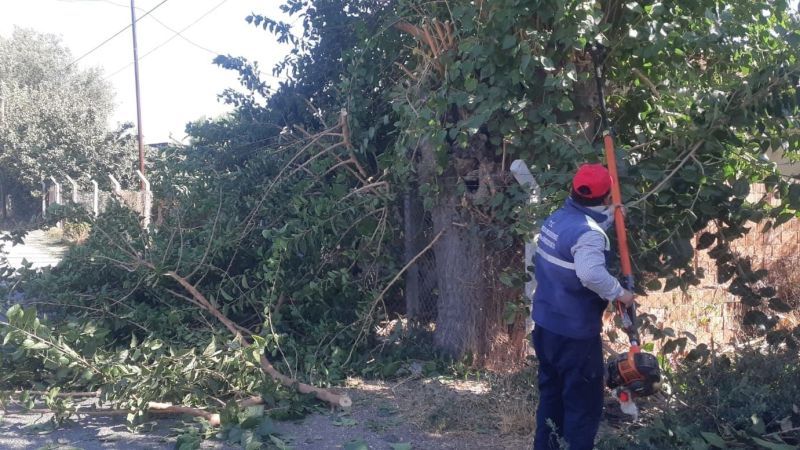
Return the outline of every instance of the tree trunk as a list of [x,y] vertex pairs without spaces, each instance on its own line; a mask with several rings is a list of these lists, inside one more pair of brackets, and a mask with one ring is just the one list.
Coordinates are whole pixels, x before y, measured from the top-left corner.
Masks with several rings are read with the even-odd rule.
[[427,141],[420,142],[417,166],[420,183],[435,185],[436,199],[431,211],[433,234],[444,233],[434,246],[435,271],[438,294],[437,315],[434,336],[434,345],[438,351],[455,359],[471,355],[473,365],[500,371],[509,371],[519,367],[524,362],[525,350],[524,314],[514,317],[513,324],[507,323],[506,304],[522,297],[520,289],[503,286],[499,281],[500,272],[522,270],[521,242],[508,248],[501,248],[483,233],[488,216],[482,215],[476,201],[480,199],[482,203],[502,189],[501,182],[505,168],[494,160],[494,153],[484,135],[475,135],[467,149],[453,149],[455,163],[437,175],[435,151]]
[[484,303],[488,300],[488,284],[484,274],[485,246],[482,238],[477,232],[477,227],[472,225],[468,214],[459,213],[459,196],[456,192],[455,183],[446,183],[450,185],[440,185],[440,196],[432,214],[435,234],[445,229],[443,236],[434,247],[439,291],[438,310],[434,339],[435,347],[446,355],[457,358],[471,354],[476,361],[484,357],[485,329]]

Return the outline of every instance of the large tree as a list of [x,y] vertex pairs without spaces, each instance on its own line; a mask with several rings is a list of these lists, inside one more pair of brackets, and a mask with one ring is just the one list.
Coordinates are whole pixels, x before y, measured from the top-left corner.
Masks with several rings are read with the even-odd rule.
[[102,175],[103,172],[124,166],[127,173],[130,169],[123,156],[127,147],[119,134],[108,134],[108,119],[113,107],[111,88],[97,69],[82,70],[73,61],[73,57],[58,37],[24,29],[15,29],[10,38],[0,37],[0,154],[0,190],[4,218],[6,214],[6,199],[9,194],[19,206],[30,198],[31,193],[38,189],[43,178],[66,174],[78,179]]
[[[436,246],[440,292],[436,344],[450,354],[483,353],[498,319],[490,276],[497,255],[508,244],[516,206],[505,186],[509,162],[520,157],[530,163],[544,189],[541,216],[564,199],[568,177],[582,161],[603,161],[593,67],[585,46],[599,41],[610,50],[604,62],[610,115],[616,126],[624,198],[628,201],[637,272],[653,277],[662,275],[670,286],[697,282],[698,275],[686,266],[693,254],[690,238],[712,220],[720,227],[720,248],[728,238],[740,236],[749,220],[769,219],[779,223],[797,215],[798,190],[784,182],[762,155],[773,146],[798,154],[797,119],[799,65],[797,19],[785,2],[639,1],[503,0],[432,4],[405,0],[397,27],[418,42],[414,59],[408,63],[409,82],[396,87],[395,106],[402,119],[401,151],[414,147],[421,158],[411,162],[432,196],[434,232],[445,231],[447,237]],[[745,202],[750,182],[763,181],[783,199],[782,205],[771,209],[765,200],[752,204]]]
[[[291,0],[283,9],[304,19],[301,34],[288,24],[253,15],[249,20],[297,46],[280,70],[290,68],[291,81],[272,94],[262,111],[279,120],[279,127],[323,127],[316,119],[335,116],[340,108],[348,109],[355,156],[376,178],[390,174],[394,194],[422,192],[421,198],[405,205],[426,204],[433,225],[427,236],[440,236],[434,247],[436,289],[438,294],[435,342],[438,349],[455,356],[471,354],[482,360],[504,336],[515,311],[517,328],[525,308],[511,287],[518,286],[520,266],[509,262],[522,240],[529,239],[537,221],[563,201],[568,179],[580,163],[603,161],[597,94],[588,44],[599,43],[609,50],[602,62],[610,116],[616,128],[624,195],[629,206],[636,270],[650,289],[660,289],[659,278],[667,280],[667,289],[699,282],[701,275],[690,268],[693,236],[712,222],[718,231],[702,240],[705,247],[717,243],[714,254],[725,268],[734,259],[726,243],[746,231],[748,222],[766,220],[774,226],[798,215],[798,188],[779,175],[763,153],[777,147],[797,156],[798,56],[798,20],[785,1],[754,2],[668,1],[509,0],[432,2],[411,0],[332,2]],[[529,163],[543,188],[544,202],[534,210],[524,207],[527,196],[508,176],[509,164],[520,157]],[[745,286],[759,278],[740,268],[732,290],[754,305],[770,293]],[[782,203],[774,208],[765,199],[751,204],[746,201],[750,183],[762,180]],[[227,66],[238,70],[253,91],[252,67],[229,58]],[[425,246],[408,239],[409,257]],[[240,111],[251,115],[253,102],[242,100]]]

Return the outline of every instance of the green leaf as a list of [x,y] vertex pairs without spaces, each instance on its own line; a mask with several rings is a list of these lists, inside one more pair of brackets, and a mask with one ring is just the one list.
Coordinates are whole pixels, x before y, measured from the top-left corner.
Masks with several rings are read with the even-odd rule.
[[567,96],[562,96],[557,106],[560,111],[565,112],[570,112],[574,110],[574,106],[572,100]]
[[502,43],[502,48],[503,50],[507,50],[513,47],[517,44],[517,40],[515,35],[511,34],[504,36]]
[[716,234],[708,232],[704,232],[697,240],[696,249],[701,250],[709,248],[715,242],[717,238]]
[[347,443],[343,445],[343,450],[369,450],[369,446],[368,445],[365,441],[361,440],[354,440]]
[[664,345],[660,351],[664,354],[670,354],[674,352],[679,349],[684,349],[687,343],[687,339],[685,337],[683,338],[673,339],[669,339]]
[[292,447],[287,444],[287,443],[276,436],[274,435],[270,435],[269,437],[272,442],[278,449],[279,450],[292,450]]
[[524,54],[521,59],[520,68],[521,73],[525,73],[530,64],[531,60],[531,55],[529,54]]
[[796,450],[797,448],[796,446],[790,445],[783,443],[775,443],[764,440],[756,437],[752,437],[752,439],[756,444],[769,450]]
[[390,447],[394,450],[412,450],[412,447],[410,443],[390,443]]
[[216,345],[215,338],[213,335],[211,340],[203,352],[203,356],[208,357],[210,357],[214,355],[216,351]]
[[742,319],[742,323],[747,326],[754,326],[763,325],[768,322],[768,318],[763,312],[756,310],[752,310],[746,312]]
[[792,307],[780,298],[774,297],[769,300],[768,304],[770,309],[774,311],[784,313],[790,313],[793,309]]
[[513,287],[514,283],[513,279],[507,272],[503,272],[499,274],[499,279],[502,284],[507,287]]
[[477,88],[478,84],[478,80],[472,77],[470,77],[464,80],[464,87],[467,92],[474,92]]
[[643,13],[643,10],[640,4],[636,2],[630,2],[625,5],[625,6],[628,10],[639,14]]
[[10,322],[18,320],[24,315],[24,312],[19,304],[15,304],[10,307],[6,312],[6,316]]
[[30,338],[26,338],[22,343],[22,347],[29,350],[45,350],[51,347],[48,344],[43,342],[34,340]]
[[721,449],[726,449],[728,448],[727,444],[718,434],[709,432],[701,432],[702,437],[712,446]]
[[671,277],[666,280],[666,283],[664,287],[664,292],[668,292],[675,289],[676,288],[681,286],[681,279],[677,277]]
[[657,291],[661,289],[662,288],[662,284],[659,279],[654,279],[650,281],[644,286],[649,290],[652,291]]
[[750,191],[750,182],[744,178],[740,178],[734,183],[732,187],[734,195],[739,198],[745,198],[749,195]]

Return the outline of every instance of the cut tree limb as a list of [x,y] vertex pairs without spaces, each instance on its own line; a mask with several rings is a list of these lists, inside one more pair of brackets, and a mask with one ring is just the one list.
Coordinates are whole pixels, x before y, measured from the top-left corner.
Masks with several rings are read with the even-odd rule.
[[306,384],[298,382],[291,378],[278,372],[265,356],[261,355],[261,362],[262,370],[273,378],[279,381],[286,386],[295,386],[300,393],[307,394],[313,393],[318,399],[325,401],[333,405],[344,408],[348,408],[352,406],[352,400],[346,395],[335,394],[329,391]]
[[[188,415],[194,417],[201,417],[205,419],[213,426],[219,426],[221,423],[220,415],[215,413],[192,407],[179,406],[175,406],[170,403],[153,402],[149,402],[147,408],[147,412],[152,414],[171,415]],[[126,415],[132,413],[132,410],[122,409],[78,409],[73,412],[78,415],[99,416],[113,416]],[[25,409],[19,412],[25,414],[44,414],[53,413],[52,409]]]
[[[298,391],[305,394],[313,393],[317,398],[334,406],[345,408],[352,406],[352,400],[345,394],[335,394],[325,389],[319,388],[300,382],[281,373],[273,366],[265,356],[261,354],[261,366],[263,371],[283,385],[289,387],[295,386]],[[250,341],[243,333],[248,331],[234,323],[213,306],[199,290],[187,280],[171,270],[164,274],[179,283],[195,300],[201,307],[205,309],[221,322],[243,345],[251,345]],[[247,402],[259,401],[249,405],[264,403],[259,397],[253,397]]]

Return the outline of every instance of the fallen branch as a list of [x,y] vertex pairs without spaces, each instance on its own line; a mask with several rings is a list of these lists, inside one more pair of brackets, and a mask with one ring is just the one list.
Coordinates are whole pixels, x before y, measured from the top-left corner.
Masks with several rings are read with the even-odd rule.
[[[192,407],[179,406],[175,406],[170,403],[149,402],[146,411],[151,414],[174,415],[188,415],[194,417],[201,417],[205,419],[213,426],[218,426],[221,424],[220,415],[215,413]],[[132,410],[120,409],[77,409],[71,412],[77,415],[100,416],[109,416],[126,415],[132,413]],[[37,409],[27,409],[19,411],[19,413],[26,414],[47,414],[54,413],[53,409],[39,408]]]
[[[327,390],[299,382],[277,371],[265,356],[261,355],[260,359],[262,370],[283,385],[289,387],[294,387],[303,394],[313,393],[319,400],[325,401],[334,406],[345,408],[352,406],[352,400],[345,394],[335,394]],[[242,334],[249,331],[231,321],[209,302],[201,292],[187,280],[174,272],[167,272],[165,275],[175,280],[184,287],[199,304],[216,318],[244,345],[250,345],[251,341]],[[253,397],[248,400],[249,405],[264,403],[260,397]]]
[[[99,396],[99,392],[65,392],[56,394],[56,397],[65,398],[84,398],[95,397]],[[47,391],[2,391],[0,394],[5,395],[14,396],[18,396],[22,395],[27,394],[38,396],[47,396],[51,394]]]
[[163,414],[183,414],[195,417],[201,417],[205,419],[213,426],[218,426],[221,424],[220,415],[196,408],[191,407],[177,406],[167,403],[149,402],[147,411],[150,413]]
[[[265,356],[261,355],[261,366],[263,371],[286,386],[296,386],[297,391],[304,394],[309,394],[313,393],[319,400],[325,401],[332,405],[344,408],[348,408],[352,406],[352,400],[345,394],[335,394],[329,391],[299,382],[289,377],[278,372]],[[264,403],[260,396],[257,404]]]

